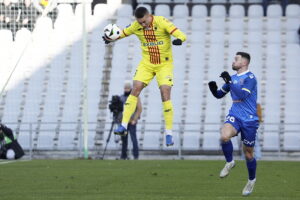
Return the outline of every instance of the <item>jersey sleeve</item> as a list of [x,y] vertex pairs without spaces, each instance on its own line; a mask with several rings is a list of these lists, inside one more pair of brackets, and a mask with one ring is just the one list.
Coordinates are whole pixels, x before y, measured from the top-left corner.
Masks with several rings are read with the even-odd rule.
[[163,17],[162,17],[160,21],[161,22],[161,26],[171,35],[183,41],[183,42],[186,41],[186,35],[180,30],[171,22],[167,19]]
[[135,26],[136,28],[136,21],[135,21],[122,30],[121,34],[119,38],[120,39],[121,39],[130,35],[134,34],[134,33],[136,29]]
[[224,84],[221,89],[222,92],[224,93],[228,93],[230,90],[230,85],[228,84]]

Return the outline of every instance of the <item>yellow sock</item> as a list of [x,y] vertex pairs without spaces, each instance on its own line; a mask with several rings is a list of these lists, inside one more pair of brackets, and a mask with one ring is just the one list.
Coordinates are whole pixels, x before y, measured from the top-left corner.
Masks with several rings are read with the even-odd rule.
[[173,124],[173,106],[171,100],[170,100],[163,102],[163,113],[165,121],[165,129],[168,130],[172,130]]
[[[130,119],[132,115],[135,111],[136,110],[137,102],[138,98],[136,96],[130,95],[129,94],[129,98],[128,96],[126,103],[125,101],[124,109],[123,113],[122,124],[128,124]],[[127,126],[126,127],[127,129]]]

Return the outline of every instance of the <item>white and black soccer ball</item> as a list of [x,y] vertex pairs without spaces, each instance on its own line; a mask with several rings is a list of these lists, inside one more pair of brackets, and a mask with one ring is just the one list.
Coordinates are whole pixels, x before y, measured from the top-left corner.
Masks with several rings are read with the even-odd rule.
[[104,29],[104,36],[105,36],[107,40],[112,41],[114,41],[118,39],[121,34],[121,29],[115,24],[108,24]]

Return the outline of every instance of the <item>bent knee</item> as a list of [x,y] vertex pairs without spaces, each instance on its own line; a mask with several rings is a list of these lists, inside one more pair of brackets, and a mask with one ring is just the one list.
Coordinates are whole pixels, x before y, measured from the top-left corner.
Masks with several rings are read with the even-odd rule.
[[232,138],[226,135],[224,135],[222,134],[220,139],[221,139],[222,144],[223,143],[227,142]]

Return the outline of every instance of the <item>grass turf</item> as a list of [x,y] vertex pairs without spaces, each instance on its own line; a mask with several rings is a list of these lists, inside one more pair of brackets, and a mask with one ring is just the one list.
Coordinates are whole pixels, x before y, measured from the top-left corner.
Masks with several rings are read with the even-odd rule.
[[97,199],[114,200],[219,200],[227,199],[234,200],[238,199],[281,200],[300,199],[300,162],[266,161],[258,161],[257,180],[256,185],[253,193],[248,197],[242,197],[241,192],[247,181],[247,171],[244,161],[238,161],[236,166],[228,177],[221,179],[218,177],[220,169],[224,166],[224,161],[176,160],[145,160],[133,161],[69,160],[34,160],[27,162],[18,162],[0,165],[0,200],[30,200],[34,199],[41,200],[48,199],[77,200],[95,200]]

